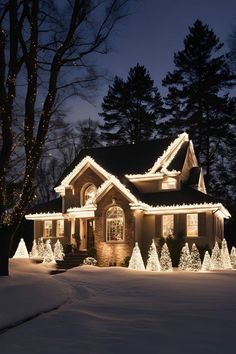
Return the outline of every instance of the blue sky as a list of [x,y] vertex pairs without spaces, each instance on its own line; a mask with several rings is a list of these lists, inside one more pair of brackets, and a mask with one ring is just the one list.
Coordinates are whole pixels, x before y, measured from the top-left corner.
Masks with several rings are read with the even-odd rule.
[[[173,57],[174,53],[183,48],[183,41],[188,32],[188,28],[198,19],[207,24],[213,29],[216,34],[227,47],[229,36],[236,24],[236,0],[134,0],[135,5],[132,9],[132,14],[124,19],[110,40],[111,52],[107,55],[100,57],[98,64],[107,71],[111,79],[116,75],[126,78],[130,67],[134,66],[138,62],[146,67],[159,90],[164,93],[161,87],[161,82],[167,72],[173,70]],[[68,118],[74,120],[82,120],[90,117],[94,119],[98,119],[98,114],[101,110],[101,102],[108,89],[109,81],[104,81],[99,86],[98,90],[94,94],[93,104],[82,101],[78,98],[71,99],[68,105]]]

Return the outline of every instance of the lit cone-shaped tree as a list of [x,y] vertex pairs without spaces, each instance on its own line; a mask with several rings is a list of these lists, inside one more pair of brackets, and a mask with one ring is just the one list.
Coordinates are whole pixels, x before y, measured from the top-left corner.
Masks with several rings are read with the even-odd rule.
[[212,251],[211,260],[211,269],[218,270],[223,269],[223,265],[222,254],[218,244],[218,242],[216,242],[214,247]]
[[43,238],[39,238],[37,246],[38,250],[38,258],[43,259],[44,255],[44,251],[45,247],[43,240]]
[[236,269],[236,248],[234,247],[232,247],[230,254],[231,264],[233,269]]
[[195,244],[194,242],[191,249],[191,270],[194,271],[200,271],[201,269],[201,262],[200,255],[198,249]]
[[59,240],[57,240],[56,244],[55,242],[54,250],[54,254],[55,260],[63,260],[65,255],[63,247]]
[[30,258],[38,258],[39,256],[38,252],[38,248],[36,240],[34,240],[33,243],[32,249],[30,253]]
[[47,240],[45,245],[43,259],[43,263],[46,264],[55,264],[56,262],[55,263],[55,259],[51,246],[51,241],[49,240]]
[[167,244],[165,243],[162,248],[161,253],[160,262],[161,270],[167,272],[172,272],[173,270],[172,263],[169,250]]
[[211,259],[210,255],[208,251],[206,251],[204,257],[201,269],[201,271],[210,271],[211,269]]
[[161,271],[161,269],[158,255],[156,247],[154,240],[153,240],[149,250],[147,263],[146,270],[149,271]]
[[231,261],[228,249],[227,243],[225,239],[223,239],[222,244],[221,251],[223,263],[223,268],[226,269],[232,269]]
[[139,270],[145,270],[144,264],[143,261],[139,247],[137,241],[133,250],[132,255],[130,259],[128,268],[130,269]]
[[191,257],[189,247],[187,242],[184,247],[183,247],[181,251],[179,264],[178,269],[182,271],[191,271],[192,267],[191,263]]
[[19,243],[18,247],[13,258],[29,258],[29,255],[24,241],[22,237]]

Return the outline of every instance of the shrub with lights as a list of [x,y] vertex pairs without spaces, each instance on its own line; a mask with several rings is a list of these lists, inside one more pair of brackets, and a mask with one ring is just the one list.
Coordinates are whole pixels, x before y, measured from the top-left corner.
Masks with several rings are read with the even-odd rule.
[[29,258],[29,254],[28,252],[24,241],[22,237],[21,239],[18,246],[13,258],[19,258],[24,259]]
[[139,247],[137,242],[136,242],[130,259],[128,268],[130,269],[137,270],[145,270],[144,262],[143,261]]
[[153,240],[148,253],[148,257],[146,269],[148,271],[161,271],[161,269],[158,255],[156,247],[154,240]]
[[83,262],[84,265],[96,266],[97,264],[97,260],[95,258],[91,257],[86,257]]
[[201,271],[206,272],[206,271],[210,271],[212,269],[211,264],[211,257],[208,251],[206,251],[204,255],[203,261],[201,269]]
[[161,270],[165,272],[172,272],[173,270],[172,263],[169,250],[167,244],[165,243],[162,248],[161,252],[160,261]]

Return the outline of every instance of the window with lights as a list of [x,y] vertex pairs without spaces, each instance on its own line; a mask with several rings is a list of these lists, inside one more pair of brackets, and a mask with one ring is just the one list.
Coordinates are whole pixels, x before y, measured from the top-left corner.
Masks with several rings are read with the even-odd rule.
[[85,189],[84,194],[84,205],[87,205],[91,204],[96,194],[97,190],[96,186],[93,184],[90,185]]
[[173,236],[174,224],[174,215],[163,215],[162,218],[162,236],[165,238],[172,236]]
[[52,233],[52,220],[47,220],[45,221],[44,222],[44,237],[49,238],[53,236]]
[[198,236],[198,214],[187,214],[187,236],[190,237],[194,237]]
[[64,220],[62,219],[58,220],[57,219],[56,229],[56,233],[57,237],[63,237],[64,235]]
[[112,206],[107,210],[106,215],[106,241],[109,242],[119,242],[124,241],[124,214],[123,209],[117,206]]

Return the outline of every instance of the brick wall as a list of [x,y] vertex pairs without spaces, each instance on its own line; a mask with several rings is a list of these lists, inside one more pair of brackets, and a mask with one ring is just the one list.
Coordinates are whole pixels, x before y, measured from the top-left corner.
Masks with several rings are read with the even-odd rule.
[[[97,250],[97,254],[98,260],[100,266],[108,266],[113,263],[117,263],[115,264],[120,266],[126,256],[131,256],[134,244],[134,219],[133,214],[129,206],[129,201],[113,186],[112,189],[104,195],[102,199],[98,202],[97,209],[95,216],[95,246]],[[125,218],[125,235],[124,242],[106,242],[106,212],[111,205],[112,207],[112,200],[114,197],[116,200],[116,205],[122,208],[124,212]]]

